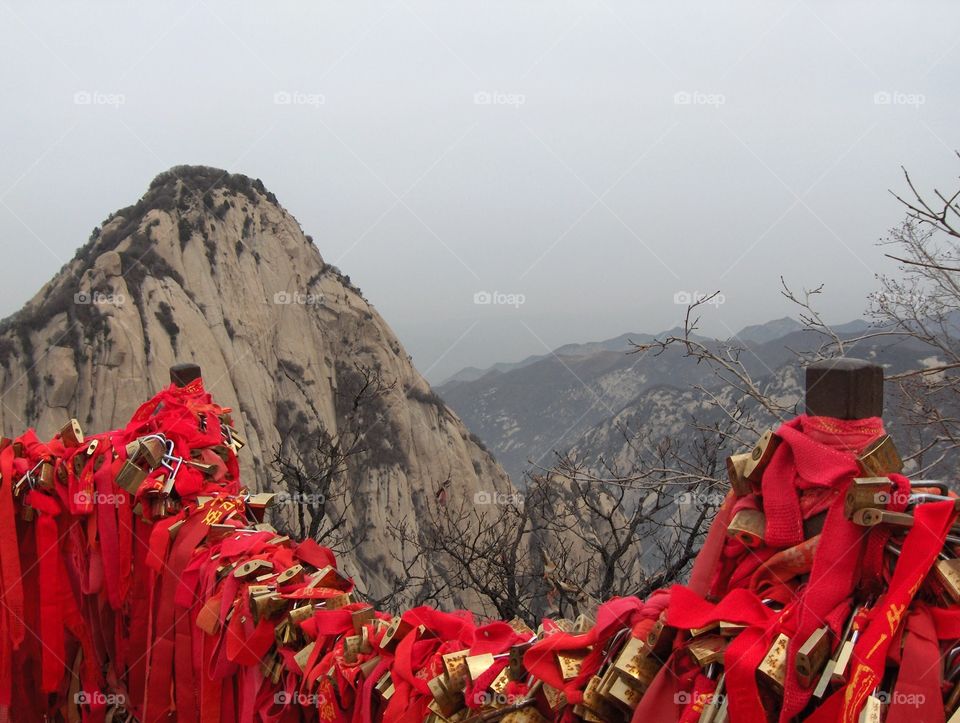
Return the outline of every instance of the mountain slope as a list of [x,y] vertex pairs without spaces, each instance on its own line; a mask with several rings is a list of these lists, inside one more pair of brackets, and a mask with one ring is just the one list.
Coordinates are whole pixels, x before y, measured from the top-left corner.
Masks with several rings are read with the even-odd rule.
[[[220,403],[232,407],[249,445],[241,455],[243,477],[251,487],[268,488],[275,477],[268,464],[282,443],[307,453],[320,424],[337,438],[359,435],[363,451],[349,463],[353,493],[346,526],[368,542],[354,555],[355,571],[374,587],[388,589],[397,570],[389,554],[388,521],[407,519],[416,525],[417,511],[433,501],[438,486],[448,479],[447,496],[472,500],[477,491],[505,489],[510,485],[501,467],[473,441],[459,418],[433,394],[384,320],[343,274],[323,261],[317,248],[259,180],[202,167],[177,167],[157,177],[141,201],[112,215],[59,273],[20,311],[0,323],[0,427],[5,435],[35,425],[42,438],[50,436],[72,415],[90,429],[109,429],[126,420],[139,403],[168,383],[168,367],[178,361],[194,361],[202,366],[205,383]],[[350,400],[372,369],[391,385],[365,418],[350,407]]]

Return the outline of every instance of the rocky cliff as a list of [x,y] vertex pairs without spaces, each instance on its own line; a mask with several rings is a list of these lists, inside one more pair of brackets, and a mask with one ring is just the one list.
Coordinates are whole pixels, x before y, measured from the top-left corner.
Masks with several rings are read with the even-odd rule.
[[[418,510],[431,503],[444,482],[444,496],[472,500],[476,492],[508,488],[509,480],[490,455],[475,442],[458,417],[434,395],[385,321],[344,274],[325,262],[311,239],[259,180],[202,167],[178,167],[159,175],[139,202],[110,216],[69,263],[18,312],[0,323],[0,429],[8,435],[34,425],[42,437],[50,436],[72,415],[90,429],[109,429],[121,423],[156,389],[168,384],[168,366],[180,360],[201,364],[206,385],[220,403],[231,406],[249,444],[241,455],[244,477],[251,488],[269,488],[277,475],[269,464],[282,443],[287,454],[309,456],[322,429],[330,440],[356,439],[355,453],[346,464],[351,492],[344,525],[367,542],[353,551],[352,559],[365,580],[386,589],[396,574],[387,522],[407,519],[415,528]],[[381,386],[362,410],[353,402],[373,375]]]

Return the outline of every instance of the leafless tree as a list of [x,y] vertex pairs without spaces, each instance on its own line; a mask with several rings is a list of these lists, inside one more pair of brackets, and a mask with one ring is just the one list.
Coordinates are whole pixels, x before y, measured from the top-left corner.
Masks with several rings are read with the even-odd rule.
[[380,370],[357,362],[353,364],[348,383],[341,384],[337,390],[337,408],[340,413],[335,430],[330,429],[305,388],[296,369],[281,361],[277,367],[300,391],[310,411],[309,416],[299,411],[295,419],[287,420],[296,433],[288,433],[275,450],[272,462],[275,475],[274,487],[293,504],[284,506],[273,518],[275,526],[287,533],[314,539],[342,555],[350,552],[359,542],[357,535],[348,530],[349,512],[356,498],[359,476],[350,468],[369,448],[368,441],[382,421],[383,409],[378,403],[393,391],[395,384],[385,379]]

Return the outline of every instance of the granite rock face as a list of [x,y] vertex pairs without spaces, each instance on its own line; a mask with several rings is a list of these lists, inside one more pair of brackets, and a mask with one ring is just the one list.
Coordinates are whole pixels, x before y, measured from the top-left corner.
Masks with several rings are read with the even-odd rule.
[[[282,442],[288,452],[308,454],[321,424],[334,439],[363,436],[362,450],[347,464],[352,492],[345,524],[367,541],[348,559],[369,588],[389,587],[398,570],[390,552],[389,521],[407,520],[415,528],[424,505],[436,504],[436,493],[445,482],[446,498],[472,500],[477,492],[511,489],[507,475],[424,380],[385,321],[341,272],[324,261],[317,247],[260,181],[204,167],[177,167],[157,177],[140,201],[111,215],[65,267],[18,312],[0,323],[0,429],[8,436],[33,426],[47,439],[71,416],[92,432],[123,425],[137,406],[169,382],[168,367],[177,362],[194,361],[202,367],[205,384],[219,403],[230,407],[249,444],[241,454],[243,476],[251,489],[269,489],[277,477],[270,463]],[[358,387],[372,369],[390,386],[363,415],[350,406]]]

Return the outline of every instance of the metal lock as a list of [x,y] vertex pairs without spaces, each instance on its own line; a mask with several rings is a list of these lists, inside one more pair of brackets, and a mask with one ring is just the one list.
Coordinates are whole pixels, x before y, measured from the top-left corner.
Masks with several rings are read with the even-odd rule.
[[914,518],[911,514],[878,509],[874,508],[867,508],[856,511],[851,518],[855,524],[866,527],[871,527],[883,524],[887,524],[904,528],[911,528],[914,523]]
[[629,683],[623,676],[615,675],[609,687],[607,695],[614,703],[629,711],[633,711],[639,703],[646,689],[644,686]]
[[51,492],[55,486],[55,481],[54,466],[50,462],[44,461],[39,466],[37,477],[37,484],[40,488]]
[[66,447],[71,448],[78,447],[84,443],[84,436],[78,420],[71,418],[61,429],[58,433],[61,440]]
[[530,647],[532,643],[523,643],[517,644],[511,646],[509,652],[509,662],[506,670],[510,680],[517,681],[525,680],[527,672],[523,662],[525,653]]
[[723,662],[724,651],[729,641],[725,637],[718,635],[709,635],[692,639],[688,644],[687,650],[689,655],[699,667],[704,668],[711,664]]
[[375,689],[385,701],[389,701],[393,695],[395,690],[390,671],[387,671],[378,681],[375,686]]
[[637,684],[645,688],[650,684],[660,668],[660,662],[646,642],[638,638],[631,637],[624,646],[614,663],[613,667],[621,674]]
[[299,564],[294,564],[279,574],[276,581],[278,586],[284,586],[290,584],[302,582],[304,578],[304,567]]
[[745,461],[743,472],[745,478],[751,482],[760,482],[764,470],[769,463],[779,445],[780,441],[773,431],[768,429],[762,435],[749,454],[749,459]]
[[447,716],[453,715],[463,707],[465,702],[459,691],[455,690],[443,673],[428,681],[428,686],[433,697],[442,715]]
[[846,494],[844,507],[846,517],[851,520],[853,515],[860,510],[870,508],[885,508],[891,498],[891,481],[886,477],[867,477],[865,478],[855,478]]
[[830,644],[829,627],[825,626],[815,631],[803,644],[797,652],[795,658],[795,668],[799,681],[803,687],[809,687],[813,684],[814,680],[821,672],[826,664],[830,654]]
[[400,617],[396,617],[391,622],[384,634],[379,647],[389,652],[393,652],[400,641],[413,629],[412,625],[404,620]]
[[762,545],[765,528],[765,515],[761,510],[743,509],[736,513],[727,528],[727,535],[738,540],[749,548],[755,548]]
[[898,474],[902,472],[904,464],[892,439],[889,435],[885,434],[872,441],[857,458],[858,465],[866,477],[885,477],[891,474]]
[[344,637],[343,653],[345,661],[348,663],[355,663],[361,650],[362,642],[362,636],[358,635]]
[[954,603],[960,603],[960,559],[941,559],[937,561],[935,568],[936,577]]
[[353,602],[351,594],[341,593],[328,598],[324,602],[324,608],[328,610],[338,610]]
[[859,723],[882,723],[883,717],[883,702],[882,698],[878,696],[876,691],[866,699],[860,713]]
[[556,657],[561,673],[562,678],[566,681],[574,679],[579,675],[583,661],[589,652],[585,649],[583,650],[566,651],[556,653]]
[[477,655],[469,656],[465,658],[466,669],[469,680],[473,683],[496,662],[492,653],[484,653]]
[[466,660],[470,653],[469,648],[441,655],[441,659],[448,679],[448,687],[452,690],[458,692],[464,690],[467,682],[467,665]]
[[257,522],[263,523],[266,511],[275,504],[277,495],[274,493],[258,493],[247,498],[246,502],[246,506]]
[[751,453],[742,453],[729,456],[726,460],[726,465],[731,488],[736,496],[741,497],[748,495],[752,492],[752,484],[747,478],[745,472],[747,464],[752,458]]
[[136,450],[132,456],[136,460],[143,460],[152,469],[157,467],[161,462],[167,450],[167,440],[163,437],[159,435],[152,435],[143,437],[136,441]]
[[602,721],[610,721],[619,718],[618,714],[601,694],[600,691],[602,683],[600,676],[594,675],[589,680],[584,690],[583,697],[583,703],[594,713],[599,716]]
[[336,567],[328,566],[310,576],[310,580],[309,587],[323,587],[344,590],[349,590],[352,586],[351,580],[340,572]]
[[357,610],[351,611],[351,620],[355,634],[362,634],[365,630],[365,625],[375,619],[375,610],[372,605]]
[[775,640],[758,667],[758,671],[762,679],[766,681],[778,694],[782,694],[787,670],[787,655],[790,638],[781,632]]
[[273,563],[267,560],[249,560],[238,566],[233,572],[234,577],[243,580],[249,579],[262,574],[273,570]]
[[296,663],[302,672],[306,672],[306,667],[316,644],[315,642],[311,642],[295,654],[294,659]]
[[137,465],[128,459],[124,463],[119,470],[115,481],[118,487],[123,488],[132,495],[136,494],[140,486],[148,478],[148,472],[142,469]]

